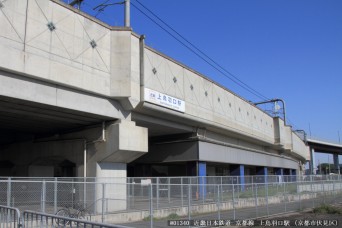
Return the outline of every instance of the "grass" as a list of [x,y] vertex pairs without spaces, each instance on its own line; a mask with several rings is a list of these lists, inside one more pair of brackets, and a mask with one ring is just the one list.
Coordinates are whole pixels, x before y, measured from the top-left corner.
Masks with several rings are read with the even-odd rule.
[[[166,217],[159,217],[157,218],[153,217],[153,221],[162,220],[166,219],[169,220],[173,220],[178,219],[181,217],[175,213],[171,213],[173,214],[170,214]],[[143,221],[149,221],[151,220],[151,216],[148,216],[144,218]]]
[[180,218],[178,214],[174,213],[173,213],[169,215],[168,214],[167,219],[171,220],[178,219]]
[[324,204],[320,206],[313,209],[313,213],[326,214],[341,214],[342,216],[342,210],[333,206]]

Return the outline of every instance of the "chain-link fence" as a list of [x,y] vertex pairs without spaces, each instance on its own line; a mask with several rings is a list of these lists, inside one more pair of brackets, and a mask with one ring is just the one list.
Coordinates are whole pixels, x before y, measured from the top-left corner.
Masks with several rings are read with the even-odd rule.
[[0,204],[18,208],[22,211],[31,210],[53,214],[62,208],[84,209],[90,214],[93,221],[114,224],[128,224],[134,227],[152,227],[155,223],[160,227],[167,226],[167,220],[174,219],[206,219],[211,220],[218,219],[249,219],[292,211],[297,211],[327,203],[342,201],[342,185],[341,176],[331,176],[311,176],[305,177],[293,176],[286,178],[282,176],[263,176],[262,181],[249,177],[253,181],[243,183],[239,182],[240,177],[201,177],[155,178],[105,179],[87,179],[88,182],[83,182],[84,178],[68,179],[28,179],[10,178],[0,180]]
[[106,177],[103,178],[99,177],[55,177],[57,178],[49,177],[0,177],[0,180],[25,181],[29,180],[34,181],[43,181],[74,182],[99,182],[122,183],[126,183],[139,184],[143,181],[149,180],[153,184],[200,184],[202,183],[218,185],[219,184],[247,184],[262,183],[266,182],[270,183],[287,182],[292,182],[299,181],[303,182],[307,181],[330,180],[341,180],[341,175],[335,174],[329,175],[263,175],[241,176],[205,176],[200,177],[196,176],[174,177],[110,177],[112,178]]

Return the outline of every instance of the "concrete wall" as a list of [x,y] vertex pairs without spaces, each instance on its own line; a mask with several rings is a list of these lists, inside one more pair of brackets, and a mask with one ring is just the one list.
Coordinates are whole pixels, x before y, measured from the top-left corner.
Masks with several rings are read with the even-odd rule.
[[[237,132],[270,143],[274,143],[273,119],[253,105],[199,74],[154,51],[149,48],[145,48],[144,83],[145,87],[180,99],[184,101],[186,105],[184,117],[190,117],[198,119],[198,121],[208,122],[213,125],[219,125],[231,131]],[[156,74],[152,73],[154,68],[156,69]]]
[[290,158],[269,153],[267,154],[263,151],[251,150],[253,149],[239,148],[235,147],[226,145],[215,144],[208,142],[199,142],[199,160],[204,161],[224,163],[239,164],[251,165],[256,166],[275,167],[279,167],[293,169],[299,169],[298,162],[295,160]]
[[[284,121],[279,118],[273,118],[250,103],[198,73],[150,48],[146,47],[144,50],[144,87],[150,89],[157,91],[182,100],[185,102],[185,110],[184,114],[164,108],[163,112],[174,115],[178,118],[188,119],[198,123],[204,128],[232,136],[222,141],[243,139],[239,143],[234,142],[235,145],[255,141],[248,146],[259,147],[267,146],[279,151],[292,151],[302,159],[306,159],[308,150],[303,142],[296,141],[296,150],[293,150],[292,127],[284,125]],[[145,104],[146,108],[161,112],[161,108],[155,105]]]
[[293,151],[294,153],[306,158],[306,160],[310,160],[310,148],[304,144],[303,143],[302,139],[297,135],[294,133],[292,133]]
[[[32,1],[13,0],[4,2],[0,19],[0,68],[33,78],[96,94],[107,97],[118,98],[127,109],[136,106],[140,99],[139,84],[139,39],[131,35],[131,30],[126,28],[114,28],[104,24],[56,0],[36,0]],[[48,27],[48,23],[53,23],[55,29],[51,32]],[[97,44],[94,48],[89,44],[93,41]]]
[[273,121],[274,125],[275,143],[281,147],[285,150],[291,150],[292,148],[292,131],[291,126],[286,126],[284,125],[284,121],[278,117],[275,117]]
[[140,163],[151,163],[169,162],[192,161],[198,161],[198,142],[194,141],[187,141],[183,142],[179,141],[179,142],[159,144],[154,144],[150,145],[148,153],[137,160]]
[[[43,105],[47,105],[51,107],[56,107],[64,109],[69,109],[91,114],[99,115],[105,118],[115,118],[124,119],[129,118],[129,113],[122,108],[121,104],[117,101],[106,98],[107,97],[97,96],[74,89],[69,88],[31,78],[0,70],[0,96],[15,98],[24,101],[34,102]],[[0,50],[0,56],[2,53]]]
[[[59,5],[51,1],[42,0],[28,1],[15,0],[5,2],[1,22],[1,28],[0,36],[8,42],[1,42],[0,67],[19,72],[41,79],[52,81],[101,94],[109,94],[110,68],[110,30],[83,17],[66,8]],[[47,24],[53,22],[56,28],[54,31],[49,31]],[[94,50],[90,45],[90,41],[94,39],[98,45]],[[3,16],[5,15],[11,20],[8,20]]]

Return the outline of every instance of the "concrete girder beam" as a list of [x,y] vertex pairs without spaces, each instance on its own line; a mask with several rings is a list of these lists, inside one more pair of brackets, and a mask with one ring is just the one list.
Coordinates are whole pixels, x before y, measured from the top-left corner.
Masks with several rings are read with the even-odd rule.
[[[99,142],[94,144],[93,148],[89,148],[89,150],[94,150],[93,156],[90,156],[90,160],[96,162],[109,162],[124,163],[128,163],[136,159],[144,154],[148,152],[148,132],[147,128],[136,126],[134,122],[123,120],[121,120],[116,123],[109,126],[106,130],[106,142],[104,143]],[[93,153],[88,150],[88,156]]]

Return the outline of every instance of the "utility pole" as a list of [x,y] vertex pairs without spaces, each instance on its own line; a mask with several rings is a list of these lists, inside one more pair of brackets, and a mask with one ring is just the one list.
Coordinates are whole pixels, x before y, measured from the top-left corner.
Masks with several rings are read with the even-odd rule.
[[340,132],[338,130],[338,135],[339,145],[340,143]]
[[130,0],[125,0],[125,15],[124,26],[126,27],[130,27]]

